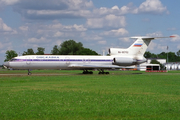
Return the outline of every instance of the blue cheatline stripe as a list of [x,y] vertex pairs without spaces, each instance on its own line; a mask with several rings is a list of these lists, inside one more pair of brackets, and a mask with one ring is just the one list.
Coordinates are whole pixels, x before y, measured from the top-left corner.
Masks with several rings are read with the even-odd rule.
[[90,61],[95,62],[111,62],[114,60],[108,59],[87,59],[85,60],[81,59],[14,59],[16,60],[12,60],[17,62],[28,61],[70,61],[83,62],[92,62]]

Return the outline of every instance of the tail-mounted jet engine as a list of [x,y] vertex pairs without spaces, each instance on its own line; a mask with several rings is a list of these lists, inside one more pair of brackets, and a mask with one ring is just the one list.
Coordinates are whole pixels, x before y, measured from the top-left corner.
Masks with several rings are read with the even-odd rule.
[[148,60],[146,58],[136,59],[135,59],[128,57],[117,57],[113,58],[113,64],[116,65],[125,66],[129,66],[137,64],[140,64],[145,62]]
[[124,57],[115,57],[113,60],[113,64],[115,65],[119,65],[122,66],[120,65],[124,66],[128,66],[133,65],[138,62],[137,61],[137,60],[132,58]]

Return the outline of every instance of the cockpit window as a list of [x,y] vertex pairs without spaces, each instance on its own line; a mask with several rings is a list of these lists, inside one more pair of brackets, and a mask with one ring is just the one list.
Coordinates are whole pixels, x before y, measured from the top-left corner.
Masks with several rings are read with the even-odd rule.
[[9,61],[17,61],[17,59],[12,59]]

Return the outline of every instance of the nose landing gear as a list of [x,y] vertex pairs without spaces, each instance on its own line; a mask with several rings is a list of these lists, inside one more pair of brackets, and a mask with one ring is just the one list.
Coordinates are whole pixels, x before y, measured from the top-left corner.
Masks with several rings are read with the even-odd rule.
[[28,68],[28,75],[31,75],[32,74]]

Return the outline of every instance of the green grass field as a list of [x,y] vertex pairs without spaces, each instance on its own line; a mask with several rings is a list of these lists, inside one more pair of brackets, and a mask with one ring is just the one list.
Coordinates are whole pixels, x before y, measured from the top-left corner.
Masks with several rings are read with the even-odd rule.
[[[177,71],[165,73],[149,73],[133,71],[110,71],[111,75],[98,75],[96,71],[93,75],[86,75],[80,74],[82,71],[74,71],[40,70],[32,71],[33,75],[31,76],[26,76],[27,71],[5,71],[1,70],[0,73],[0,119],[4,120],[15,119],[44,119],[67,119],[71,120],[88,119],[96,120],[105,119],[118,119],[127,120],[125,119],[152,120],[156,119],[163,120],[176,120],[180,119],[180,72]],[[12,76],[2,76],[1,74],[16,74]],[[55,73],[58,74],[64,73],[61,75],[47,75]],[[38,77],[39,73],[45,74]],[[26,75],[16,75],[20,73]]]

